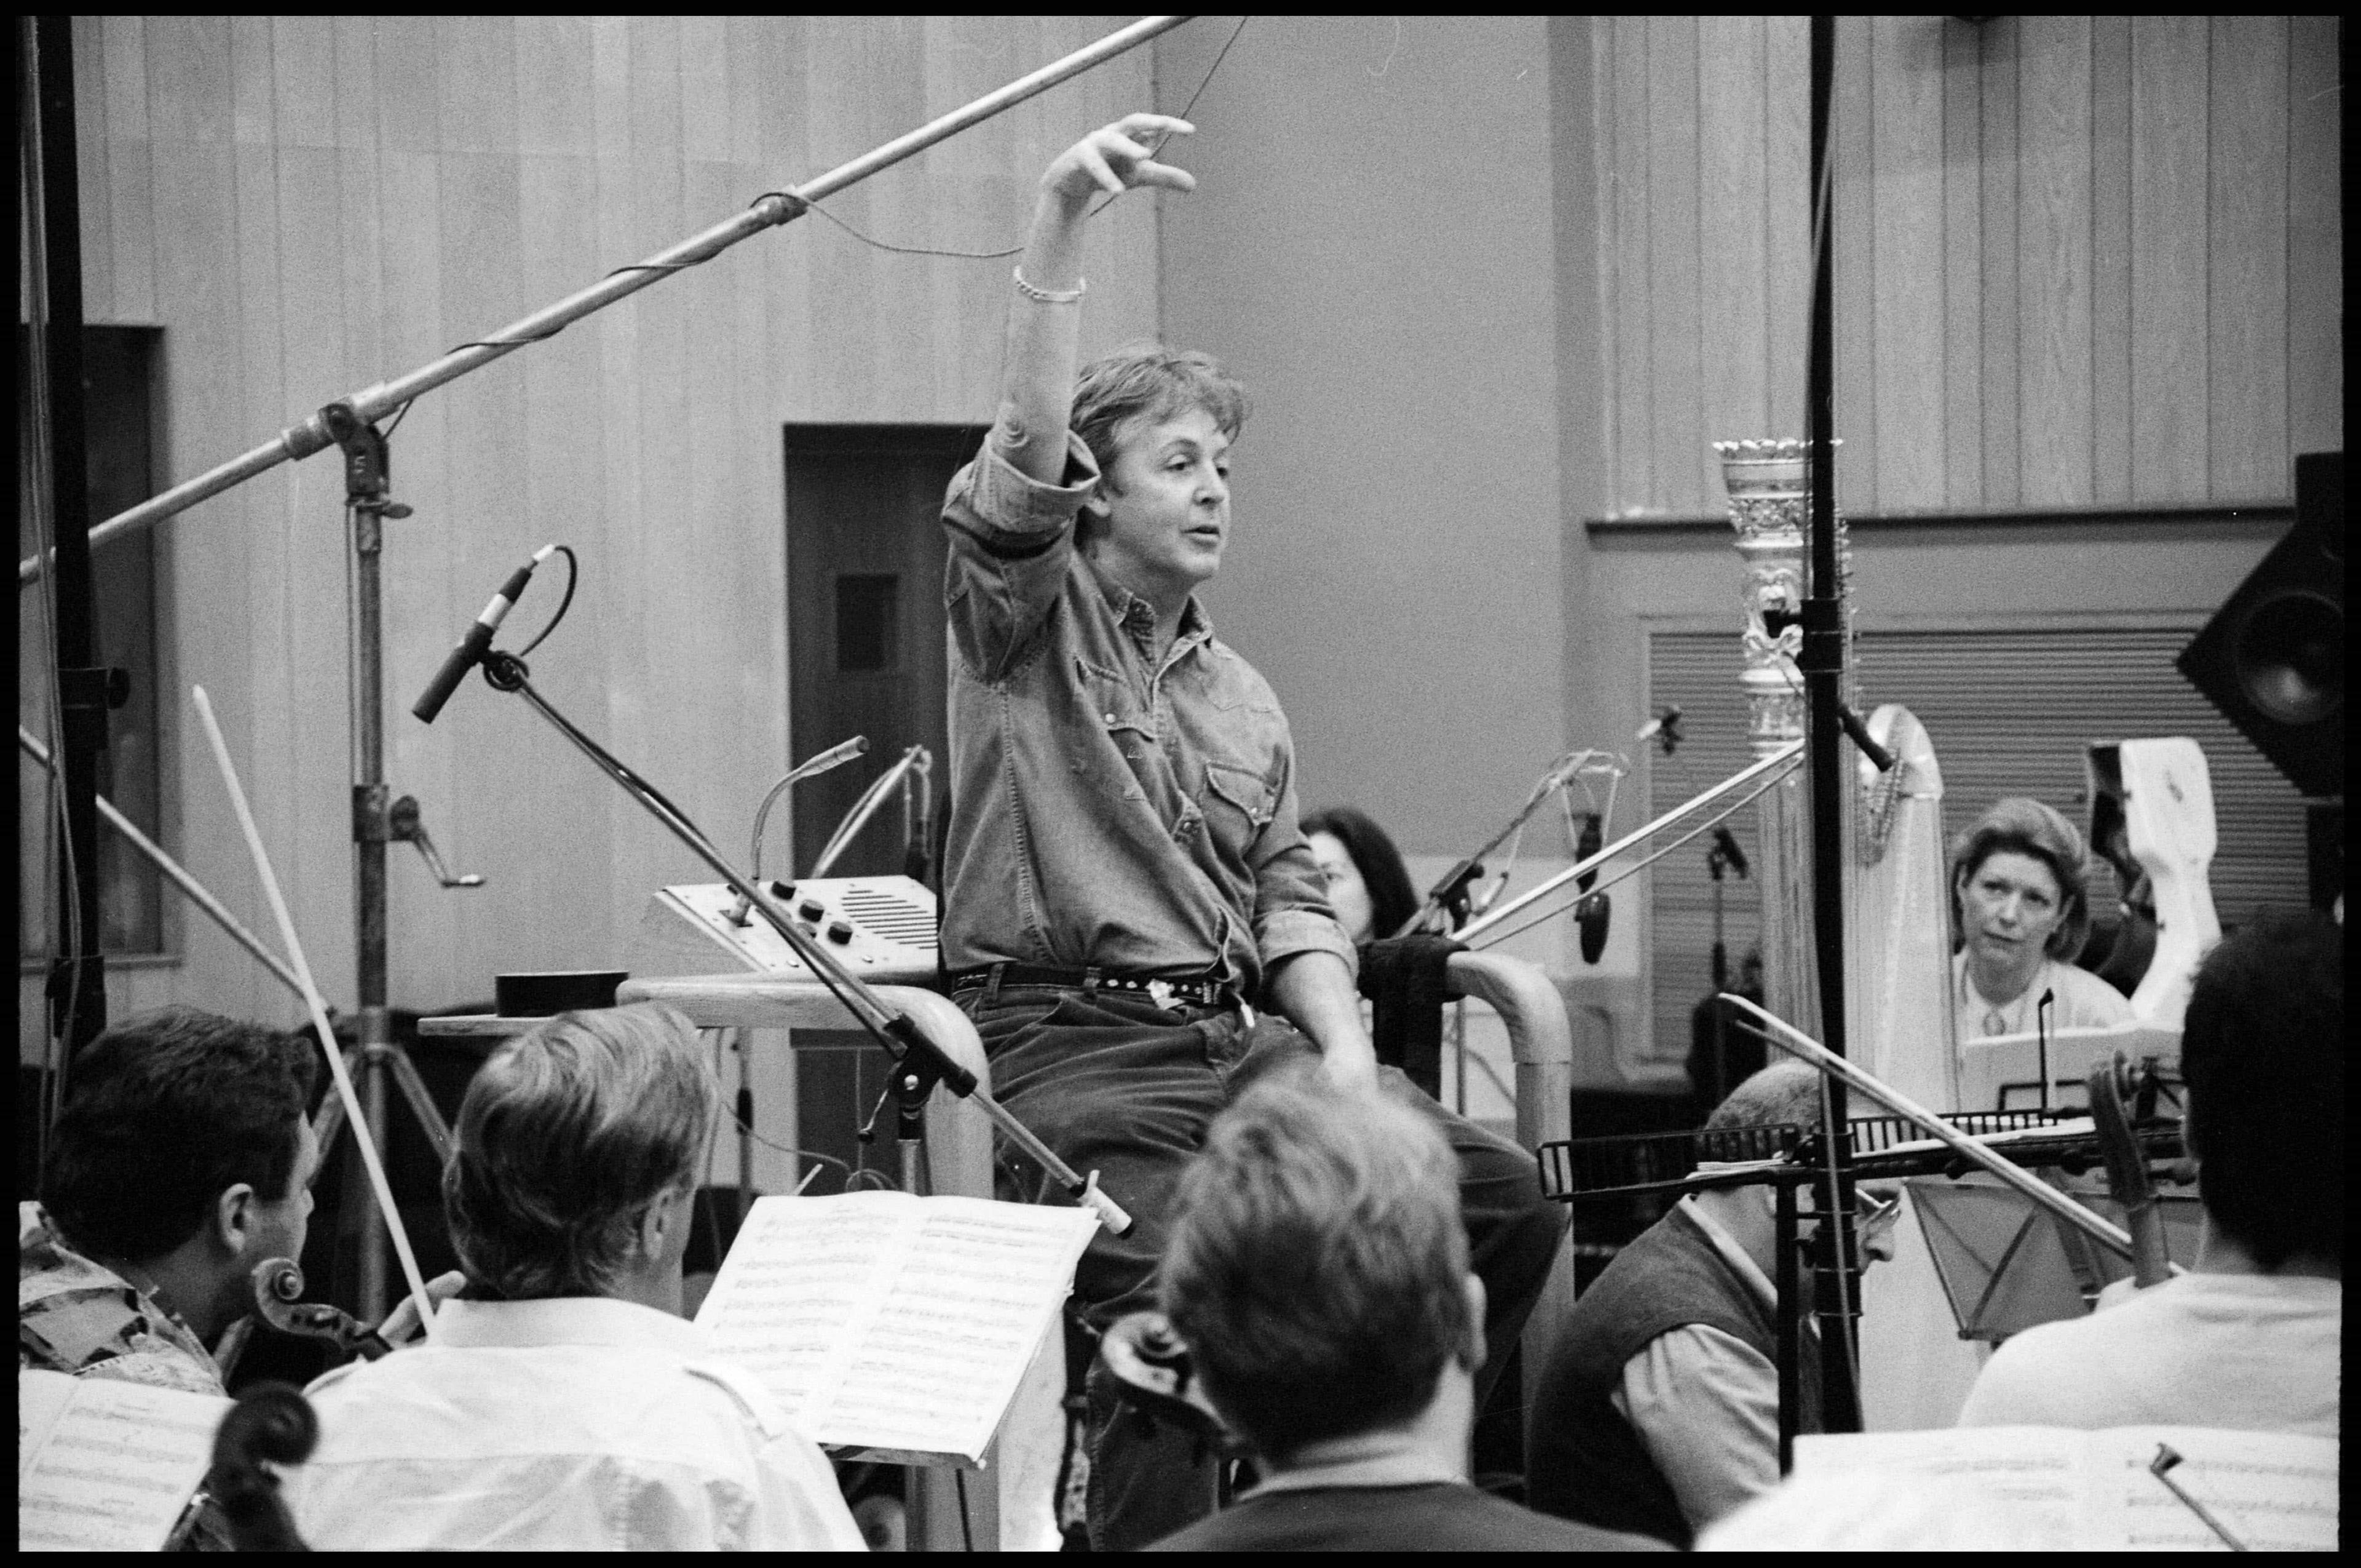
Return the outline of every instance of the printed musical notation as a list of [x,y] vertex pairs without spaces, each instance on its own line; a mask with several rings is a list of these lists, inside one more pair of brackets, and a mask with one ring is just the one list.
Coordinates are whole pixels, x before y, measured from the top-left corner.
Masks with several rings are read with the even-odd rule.
[[771,1197],[757,1201],[697,1319],[715,1353],[754,1372],[808,1436],[826,1444],[980,1457],[1065,1294],[1097,1222],[1088,1212],[875,1191],[821,1199]]
[[19,1370],[19,1550],[156,1551],[162,1548],[208,1469],[213,1436],[231,1402],[225,1398],[108,1379],[36,1370]]
[[2338,1442],[2334,1439],[2201,1428],[2129,1427],[2087,1431],[2036,1427],[1993,1427],[1886,1433],[1798,1437],[1795,1470],[1798,1476],[1872,1471],[1947,1480],[1985,1498],[2017,1528],[2023,1541],[2062,1551],[2220,1549],[2224,1544],[2204,1521],[2151,1472],[2160,1444],[2182,1455],[2172,1477],[2250,1549],[2335,1550],[2338,1531]]

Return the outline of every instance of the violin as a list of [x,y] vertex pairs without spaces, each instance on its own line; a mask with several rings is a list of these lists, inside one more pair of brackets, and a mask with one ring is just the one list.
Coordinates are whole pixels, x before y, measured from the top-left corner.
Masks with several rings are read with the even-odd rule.
[[2171,1268],[2162,1215],[2153,1178],[2133,1127],[2132,1106],[2144,1100],[2153,1104],[2154,1061],[2146,1062],[2141,1077],[2136,1079],[2121,1050],[2092,1068],[2087,1081],[2089,1106],[2106,1170],[2110,1196],[2125,1211],[2125,1226],[2132,1241],[2135,1286],[2145,1288],[2169,1278]]
[[356,1354],[371,1361],[389,1354],[391,1347],[383,1337],[355,1318],[328,1303],[302,1301],[306,1282],[300,1266],[291,1258],[271,1258],[257,1266],[252,1276],[253,1293],[258,1313],[268,1325],[282,1332],[328,1342],[348,1357]]
[[1188,1349],[1163,1313],[1141,1310],[1126,1316],[1108,1327],[1099,1343],[1098,1361],[1115,1377],[1121,1400],[1152,1420],[1162,1420],[1195,1435],[1225,1459],[1246,1454],[1248,1447],[1231,1431],[1203,1393]]

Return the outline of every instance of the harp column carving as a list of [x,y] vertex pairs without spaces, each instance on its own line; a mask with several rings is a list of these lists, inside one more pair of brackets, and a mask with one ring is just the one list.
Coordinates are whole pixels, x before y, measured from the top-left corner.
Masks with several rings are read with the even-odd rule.
[[[1793,438],[1716,442],[1713,448],[1722,463],[1731,526],[1743,568],[1741,685],[1747,697],[1750,744],[1759,760],[1805,737],[1805,686],[1795,661],[1801,649],[1800,614],[1806,593],[1805,443]],[[1763,794],[1756,803],[1761,847],[1759,877],[1765,1005],[1806,1031],[1819,1034],[1821,1020],[1812,941],[1809,799],[1806,774],[1799,768]],[[1839,534],[1840,573],[1850,562]]]

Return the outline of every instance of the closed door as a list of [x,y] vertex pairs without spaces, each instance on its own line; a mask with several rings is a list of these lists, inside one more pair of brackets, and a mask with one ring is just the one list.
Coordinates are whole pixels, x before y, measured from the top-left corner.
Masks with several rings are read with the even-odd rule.
[[[785,434],[793,754],[798,761],[856,734],[867,736],[870,751],[859,760],[796,788],[792,856],[774,828],[765,865],[807,874],[825,843],[867,787],[914,744],[924,744],[935,761],[936,802],[940,803],[947,742],[940,506],[951,475],[981,444],[983,426],[789,426]],[[904,871],[903,811],[890,798],[830,870],[832,875],[884,874]]]

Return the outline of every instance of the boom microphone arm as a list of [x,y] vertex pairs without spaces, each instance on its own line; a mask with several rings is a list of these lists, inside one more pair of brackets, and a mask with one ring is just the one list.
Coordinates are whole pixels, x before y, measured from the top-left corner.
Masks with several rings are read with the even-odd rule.
[[494,650],[482,659],[486,678],[495,688],[518,694],[553,727],[710,868],[788,944],[796,956],[892,1057],[899,1069],[942,1083],[959,1096],[972,1100],[1001,1132],[1030,1157],[1081,1205],[1094,1211],[1112,1234],[1122,1235],[1131,1229],[1131,1218],[1091,1179],[1084,1179],[982,1088],[973,1074],[941,1050],[908,1015],[899,1011],[846,969],[823,945],[806,935],[768,892],[740,872],[681,811],[557,710],[530,682],[528,666],[514,655]]

